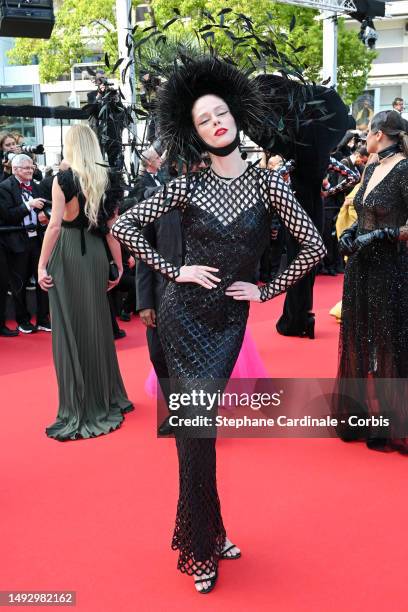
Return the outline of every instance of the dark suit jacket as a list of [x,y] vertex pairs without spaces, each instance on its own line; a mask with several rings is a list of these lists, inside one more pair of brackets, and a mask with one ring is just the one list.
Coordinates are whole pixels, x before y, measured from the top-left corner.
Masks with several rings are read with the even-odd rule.
[[[165,259],[175,265],[181,266],[183,262],[183,244],[181,224],[181,213],[177,210],[172,210],[144,228],[143,232],[145,237],[149,242],[159,253]],[[161,274],[153,270],[142,261],[138,260],[136,267],[136,307],[137,311],[149,308],[157,310],[168,282],[166,278]]]
[[[14,226],[21,225],[23,220],[29,213],[28,209],[22,200],[20,184],[18,180],[13,176],[0,183],[0,226]],[[9,233],[0,234],[0,239],[4,245],[13,253],[23,253],[29,239],[25,231]],[[40,197],[39,189],[36,183],[31,182],[33,189],[32,193],[33,198]]]
[[147,199],[151,196],[158,187],[158,186],[153,177],[149,172],[145,171],[138,177],[137,183],[134,188],[129,192],[129,197],[136,198],[138,202]]

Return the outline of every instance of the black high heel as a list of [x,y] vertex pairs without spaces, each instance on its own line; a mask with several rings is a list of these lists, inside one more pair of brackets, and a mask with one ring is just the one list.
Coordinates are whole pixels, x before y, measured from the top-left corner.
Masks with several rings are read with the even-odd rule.
[[314,313],[309,313],[307,319],[305,329],[300,335],[302,337],[307,337],[310,339],[314,339],[315,337],[315,317]]
[[283,317],[278,321],[276,325],[276,329],[279,334],[284,336],[299,337],[307,337],[310,339],[314,339],[315,315],[312,311],[306,314],[306,320],[304,328],[301,332],[298,325],[295,329],[297,330],[288,329],[285,322],[282,323],[281,320]]

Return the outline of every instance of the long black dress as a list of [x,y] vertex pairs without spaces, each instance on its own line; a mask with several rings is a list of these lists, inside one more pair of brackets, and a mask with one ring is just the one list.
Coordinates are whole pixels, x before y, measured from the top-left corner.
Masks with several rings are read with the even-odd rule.
[[[296,201],[290,189],[278,175],[250,165],[240,177],[226,181],[209,169],[200,174],[179,178],[149,199],[137,205],[120,217],[113,228],[113,234],[149,265],[173,281],[179,276],[179,268],[165,261],[144,238],[141,232],[142,227],[177,206],[182,210],[182,225],[186,250],[185,265],[206,265],[218,268],[221,281],[216,288],[209,290],[196,284],[169,282],[158,313],[158,328],[171,378],[181,381],[181,388],[189,389],[198,380],[229,379],[241,347],[249,310],[249,302],[235,300],[225,295],[225,289],[235,281],[252,281],[257,264],[269,238],[271,214],[277,212],[285,225],[301,244],[299,256],[286,271],[262,288],[261,295],[263,301],[280,294],[313,267],[324,256],[324,247],[320,237],[310,220]],[[216,482],[215,439],[176,438],[179,459],[180,491],[172,547],[179,550],[178,569],[185,573],[198,575],[214,571],[225,543],[226,534],[222,520]]]
[[[365,439],[388,438],[391,448],[397,439],[408,437],[408,391],[406,383],[408,376],[408,251],[406,242],[375,241],[363,250],[349,257],[345,272],[339,350],[339,367],[333,406],[334,416],[346,421],[346,426],[340,426],[339,430],[343,439]],[[378,164],[371,164],[367,167],[361,187],[356,196],[354,202],[358,217],[358,233],[362,234],[378,228],[405,226],[408,218],[408,159],[402,159],[392,168],[387,176],[365,196],[368,184]],[[371,427],[347,427],[350,414],[368,418],[376,415],[392,419],[389,429],[375,425]],[[408,448],[408,444],[400,439],[399,446]]]

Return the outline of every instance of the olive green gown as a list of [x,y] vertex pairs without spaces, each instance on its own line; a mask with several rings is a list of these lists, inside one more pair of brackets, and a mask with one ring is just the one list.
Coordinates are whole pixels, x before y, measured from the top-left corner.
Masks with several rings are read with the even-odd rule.
[[88,221],[84,211],[84,198],[71,170],[58,173],[57,178],[68,203],[76,194],[80,204],[80,214],[71,222],[63,221],[60,235],[49,261],[47,269],[53,280],[53,286],[49,291],[50,308],[52,327],[52,346],[59,391],[59,406],[56,422],[45,429],[48,436],[60,440],[96,437],[119,428],[124,418],[123,413],[133,409],[132,403],[128,400],[120,372],[114,342],[107,292],[109,265],[102,232],[88,232]]

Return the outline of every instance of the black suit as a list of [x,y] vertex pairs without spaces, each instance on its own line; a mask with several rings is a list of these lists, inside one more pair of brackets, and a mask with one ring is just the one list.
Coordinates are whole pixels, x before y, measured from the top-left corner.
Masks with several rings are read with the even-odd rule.
[[[33,274],[37,282],[37,270],[43,234],[35,214],[35,220],[37,224],[37,236],[30,238],[26,230],[7,233],[0,233],[1,268],[0,293],[0,325],[4,323],[5,301],[9,279],[12,287],[16,313],[16,321],[20,323],[28,321],[30,317],[26,305],[25,287],[28,280]],[[30,213],[22,197],[22,191],[18,180],[13,176],[0,183],[0,226],[2,227],[22,225],[24,220]],[[38,282],[36,286],[37,302],[37,321],[42,322],[48,315],[48,294],[40,289]],[[39,187],[31,180],[32,194],[33,199],[39,197]]]
[[129,197],[138,199],[136,201],[141,201],[151,196],[158,187],[163,183],[158,177],[157,173],[154,175],[146,170],[138,177],[135,187],[134,187],[129,194]]
[[[183,264],[183,244],[180,213],[178,210],[172,210],[144,228],[143,232],[145,237],[154,248],[168,261],[178,266]],[[154,271],[143,262],[138,260],[136,266],[136,307],[138,311],[145,309],[154,309],[157,313],[160,303],[168,282],[162,274]],[[150,359],[157,375],[164,396],[167,400],[169,392],[168,383],[169,375],[157,329],[149,327],[146,333]]]

